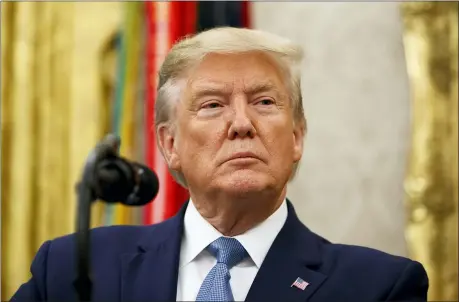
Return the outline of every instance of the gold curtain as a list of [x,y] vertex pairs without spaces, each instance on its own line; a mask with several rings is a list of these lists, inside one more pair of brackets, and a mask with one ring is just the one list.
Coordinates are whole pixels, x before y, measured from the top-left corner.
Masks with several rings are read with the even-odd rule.
[[[2,267],[1,300],[8,300],[18,287],[30,277],[30,264],[38,248],[44,241],[73,232],[76,201],[74,186],[79,177],[86,156],[107,129],[107,102],[102,85],[104,55],[102,46],[119,25],[119,3],[51,2],[2,2],[1,7],[2,55],[1,60],[2,84],[1,88],[2,174],[1,189],[2,204],[1,213]],[[93,226],[101,225],[101,204],[94,207]]]
[[[45,240],[71,231],[73,210],[70,201],[69,179],[68,174],[69,152],[68,148],[69,120],[68,102],[59,100],[69,100],[69,61],[67,56],[71,48],[71,3],[65,4],[31,3],[2,3],[2,30],[5,34],[2,38],[2,62],[6,63],[2,70],[2,161],[2,294],[10,294],[18,284],[19,280],[24,281],[32,257],[41,243]],[[60,5],[60,14],[55,12]],[[5,300],[9,297],[3,296]]]
[[411,83],[413,107],[413,124],[412,147],[406,184],[408,215],[408,224],[406,232],[407,241],[411,257],[423,263],[428,273],[430,280],[429,301],[458,301],[458,142],[458,2],[418,2],[401,4],[405,28],[404,36],[408,71]]

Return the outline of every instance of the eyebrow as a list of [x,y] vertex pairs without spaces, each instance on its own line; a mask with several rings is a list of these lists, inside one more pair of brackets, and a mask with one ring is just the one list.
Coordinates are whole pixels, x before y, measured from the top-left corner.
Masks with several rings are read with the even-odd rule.
[[264,92],[273,91],[279,95],[281,95],[281,94],[278,88],[271,82],[257,82],[259,83],[254,83],[247,86],[244,90],[245,93],[252,95]]
[[230,86],[224,84],[214,83],[210,82],[212,83],[199,83],[195,85],[192,90],[192,99],[196,100],[197,99],[208,96],[222,95],[226,95],[230,94],[232,90]]

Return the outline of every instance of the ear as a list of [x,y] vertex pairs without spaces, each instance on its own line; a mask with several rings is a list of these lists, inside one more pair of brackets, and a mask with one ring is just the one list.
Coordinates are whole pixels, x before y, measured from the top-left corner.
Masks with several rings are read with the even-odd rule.
[[306,133],[306,121],[304,120],[305,121],[295,123],[293,130],[294,147],[293,150],[293,158],[295,163],[299,162],[301,158],[303,153],[303,149],[304,141]]
[[158,140],[160,150],[169,168],[173,170],[180,171],[180,162],[178,154],[176,147],[177,147],[177,139],[174,125],[166,124],[158,126],[157,132]]

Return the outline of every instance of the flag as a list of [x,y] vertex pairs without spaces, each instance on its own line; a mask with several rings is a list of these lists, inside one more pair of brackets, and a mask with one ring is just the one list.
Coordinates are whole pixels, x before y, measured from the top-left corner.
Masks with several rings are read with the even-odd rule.
[[291,286],[292,287],[296,287],[302,290],[304,290],[309,284],[309,283],[298,277],[295,281]]
[[146,9],[147,31],[146,94],[145,118],[146,164],[155,171],[158,176],[160,186],[158,194],[153,202],[147,205],[144,210],[143,221],[144,224],[150,224],[160,222],[174,215],[188,198],[188,191],[182,187],[173,179],[161,154],[157,147],[154,126],[154,109],[156,97],[157,81],[157,73],[167,53],[173,44],[179,39],[184,36],[195,32],[195,18],[196,2],[192,1],[180,2],[146,2]]
[[[121,30],[118,41],[117,50],[117,70],[115,90],[115,97],[111,106],[112,112],[112,122],[111,131],[121,138],[120,155],[127,158],[133,159],[135,156],[135,143],[136,121],[135,117],[136,105],[136,100],[138,92],[138,84],[141,80],[138,72],[141,52],[140,44],[138,41],[142,39],[142,27],[140,13],[143,7],[141,3],[124,3],[124,25]],[[129,224],[133,223],[132,214],[133,209],[118,203],[117,205],[107,205],[105,213],[105,219],[104,223],[107,225],[118,224]]]

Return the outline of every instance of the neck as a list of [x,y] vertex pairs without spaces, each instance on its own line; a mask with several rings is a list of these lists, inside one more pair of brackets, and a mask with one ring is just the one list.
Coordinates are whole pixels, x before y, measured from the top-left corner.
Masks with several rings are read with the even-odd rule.
[[286,195],[285,187],[280,194],[265,194],[268,196],[259,196],[262,194],[257,194],[257,196],[245,197],[237,197],[219,196],[207,197],[203,195],[194,194],[190,191],[191,198],[196,208],[203,218],[207,220],[215,229],[225,236],[233,237],[242,234],[246,232],[265,220],[275,212],[280,206],[284,200]]

